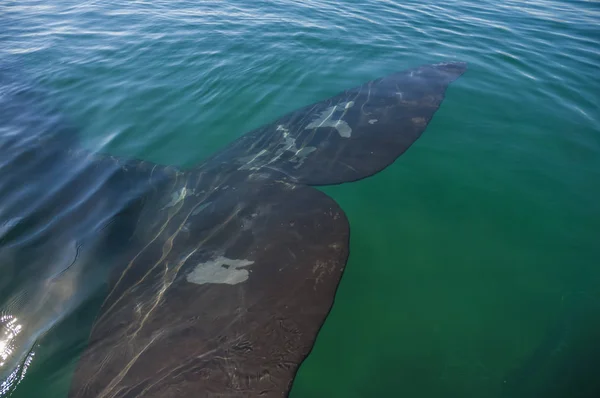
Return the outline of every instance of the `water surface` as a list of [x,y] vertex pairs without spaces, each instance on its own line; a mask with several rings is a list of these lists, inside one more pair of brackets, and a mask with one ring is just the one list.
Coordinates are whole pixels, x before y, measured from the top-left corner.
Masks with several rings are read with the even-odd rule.
[[[36,106],[58,112],[74,128],[73,141],[90,150],[183,167],[194,165],[242,134],[288,112],[380,76],[422,64],[450,60],[468,61],[470,71],[450,87],[445,101],[421,139],[392,166],[370,179],[324,189],[347,213],[351,226],[351,255],[332,310],[294,384],[291,397],[371,397],[390,396],[449,397],[592,396],[600,390],[589,370],[599,366],[597,338],[600,334],[600,246],[597,242],[600,228],[600,96],[599,3],[592,1],[417,1],[266,1],[130,1],[53,1],[5,1],[0,6],[0,63],[23,89],[36,91]],[[73,368],[91,327],[94,295],[68,309],[37,344],[27,373],[11,396],[66,397]],[[27,282],[26,266],[5,262],[0,265],[2,303],[12,297],[8,285]],[[3,192],[16,193],[35,181],[7,182],[9,177],[0,169]]]

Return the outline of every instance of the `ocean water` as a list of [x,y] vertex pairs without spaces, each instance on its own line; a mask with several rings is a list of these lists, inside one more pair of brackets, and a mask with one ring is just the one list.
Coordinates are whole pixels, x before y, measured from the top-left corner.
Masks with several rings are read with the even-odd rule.
[[[181,167],[193,166],[244,133],[286,113],[372,79],[418,65],[450,60],[467,61],[470,70],[450,87],[443,104],[421,138],[390,167],[370,178],[354,183],[322,188],[345,210],[351,225],[350,258],[332,308],[312,351],[299,370],[291,392],[291,397],[600,397],[600,383],[594,370],[600,368],[600,19],[598,1],[366,1],[81,1],[59,0],[51,2],[25,0],[0,2],[0,66],[15,72],[23,83],[44,94],[43,106],[55,108],[76,128],[74,139],[87,149]],[[38,346],[27,372],[10,397],[66,397],[73,369],[94,320],[84,302],[52,328]],[[16,273],[2,263],[1,288],[12,284]]]

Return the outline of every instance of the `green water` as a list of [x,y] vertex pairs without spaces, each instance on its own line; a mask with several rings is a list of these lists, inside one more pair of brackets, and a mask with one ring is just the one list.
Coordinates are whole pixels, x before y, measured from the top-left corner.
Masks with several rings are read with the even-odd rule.
[[[181,166],[192,166],[240,135],[283,114],[379,76],[422,64],[447,60],[468,61],[470,70],[449,88],[446,99],[422,138],[391,166],[375,176],[359,182],[324,188],[346,211],[351,225],[350,258],[331,312],[294,383],[291,397],[591,397],[600,390],[592,369],[600,369],[600,108],[600,3],[592,1],[346,1],[133,1],[55,1],[0,2],[0,60],[16,65],[32,84],[47,90],[53,103],[78,127],[81,145],[115,154]],[[14,396],[65,397],[77,349],[59,355],[61,363],[35,362]],[[91,320],[84,319],[73,333],[85,339]],[[50,343],[38,349],[39,358],[51,351]]]

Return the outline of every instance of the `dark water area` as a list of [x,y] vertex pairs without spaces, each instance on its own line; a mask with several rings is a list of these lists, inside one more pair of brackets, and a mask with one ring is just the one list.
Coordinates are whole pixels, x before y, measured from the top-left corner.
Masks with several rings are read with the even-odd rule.
[[[600,46],[600,4],[594,1],[474,2],[315,1],[301,2],[80,1],[0,2],[0,357],[1,397],[68,397],[80,358],[84,364],[92,327],[114,284],[114,267],[136,244],[124,244],[137,231],[153,231],[172,206],[186,206],[191,177],[172,177],[209,163],[205,186],[238,186],[242,192],[229,202],[206,196],[207,206],[189,211],[207,215],[196,225],[227,225],[228,213],[216,205],[231,206],[253,196],[258,207],[285,193],[274,185],[258,188],[233,177],[226,183],[215,179],[210,159],[244,134],[292,112],[377,78],[423,65],[454,61],[468,62],[468,72],[448,86],[444,99],[421,137],[395,162],[371,177],[334,186],[325,173],[298,188],[298,197],[285,195],[288,211],[340,205],[350,225],[349,255],[333,306],[294,379],[290,397],[600,397],[600,243]],[[193,318],[194,299],[185,299],[181,307],[155,306]],[[223,263],[235,278],[244,278],[244,260]],[[342,227],[322,236],[334,247],[345,237]],[[140,198],[153,198],[162,192],[160,205],[141,207]],[[155,304],[140,308],[142,326]],[[107,369],[115,351],[105,347]],[[225,156],[238,160],[244,157],[234,150]],[[139,278],[134,263],[128,278]]]

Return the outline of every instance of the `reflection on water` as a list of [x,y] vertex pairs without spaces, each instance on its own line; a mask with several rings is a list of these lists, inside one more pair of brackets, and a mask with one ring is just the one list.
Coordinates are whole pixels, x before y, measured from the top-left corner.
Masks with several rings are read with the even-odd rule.
[[[14,382],[14,375],[18,370],[23,376],[28,364],[32,361],[36,342],[53,326],[60,321],[74,308],[78,305],[81,299],[81,293],[77,291],[79,282],[78,267],[73,267],[76,253],[73,248],[68,245],[63,249],[58,251],[57,257],[53,260],[54,252],[49,250],[44,254],[44,258],[37,262],[37,267],[39,273],[46,276],[40,279],[37,275],[29,277],[28,281],[18,288],[14,296],[3,304],[4,311],[12,311],[14,314],[7,314],[2,316],[1,320],[4,333],[0,348],[2,352],[2,363],[0,363],[0,376]],[[4,388],[9,388],[9,382]]]
[[10,315],[2,315],[0,318],[0,358],[2,362],[0,362],[0,375],[2,375],[3,380],[0,386],[0,395],[10,392],[25,376],[28,369],[36,353],[32,350],[28,352],[23,362],[15,367],[4,369],[6,363],[10,360],[14,353],[14,351],[18,351],[21,347],[15,345],[15,339],[22,329],[22,325],[17,324],[18,319]]
[[4,366],[8,358],[10,357],[14,350],[14,345],[13,341],[15,337],[19,334],[23,326],[17,323],[18,319],[11,315],[2,315],[0,318],[0,324],[2,329],[0,329],[0,367]]
[[24,360],[20,363],[11,367],[6,363],[11,361],[11,357],[18,356],[21,348],[15,341],[17,337],[22,331],[22,325],[17,323],[18,319],[11,315],[1,315],[0,320],[0,374],[2,377],[2,381],[0,385],[0,396],[9,393],[19,382],[23,380],[32,361],[35,355],[33,349],[26,353]]

